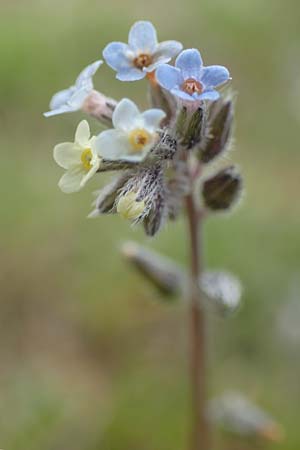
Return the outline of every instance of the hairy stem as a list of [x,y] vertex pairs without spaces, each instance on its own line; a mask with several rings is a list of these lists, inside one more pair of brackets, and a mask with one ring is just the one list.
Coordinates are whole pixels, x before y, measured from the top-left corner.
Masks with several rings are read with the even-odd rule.
[[206,381],[205,377],[206,373],[206,354],[205,331],[205,319],[204,312],[201,306],[201,300],[198,280],[203,269],[202,254],[202,218],[197,209],[195,203],[192,192],[186,198],[186,207],[190,239],[190,266],[189,303],[190,356],[191,388],[192,412],[192,435],[191,450],[210,450],[210,445],[209,428],[205,413],[206,407]]

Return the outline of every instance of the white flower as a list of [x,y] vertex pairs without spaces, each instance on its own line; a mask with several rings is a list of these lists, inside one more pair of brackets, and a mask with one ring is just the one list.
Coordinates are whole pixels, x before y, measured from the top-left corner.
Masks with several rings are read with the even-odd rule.
[[142,113],[140,112],[135,103],[126,98],[121,100],[115,109],[112,118],[114,129],[104,131],[98,135],[95,141],[95,145],[100,155],[104,158],[110,160],[118,160],[120,159],[134,161],[141,161],[159,138],[157,133],[161,121],[166,116],[165,112],[159,109],[149,109]]
[[83,188],[86,183],[97,171],[100,165],[101,159],[94,148],[95,137],[90,138],[90,131],[88,122],[84,120],[79,123],[76,131],[74,144],[69,142],[58,144],[54,149],[54,158],[58,165],[67,170],[66,172],[61,178],[58,184],[61,190],[66,193],[70,193],[78,191]]
[[68,112],[72,112],[80,110],[84,102],[93,89],[93,83],[92,78],[100,66],[104,61],[99,60],[87,66],[79,75],[76,80],[75,84],[67,89],[57,92],[52,98],[50,102],[50,111],[44,113],[44,117],[48,117]]

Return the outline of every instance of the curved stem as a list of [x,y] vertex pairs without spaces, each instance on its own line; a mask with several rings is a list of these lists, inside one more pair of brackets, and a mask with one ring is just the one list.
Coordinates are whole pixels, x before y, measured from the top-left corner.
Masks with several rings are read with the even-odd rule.
[[196,207],[192,192],[186,198],[186,208],[188,221],[190,240],[190,273],[189,296],[189,306],[190,352],[191,389],[192,403],[192,421],[193,419],[191,450],[210,450],[210,444],[209,429],[205,413],[206,407],[206,381],[205,377],[206,367],[205,318],[204,312],[201,305],[200,291],[198,281],[203,268],[202,253],[202,219]]

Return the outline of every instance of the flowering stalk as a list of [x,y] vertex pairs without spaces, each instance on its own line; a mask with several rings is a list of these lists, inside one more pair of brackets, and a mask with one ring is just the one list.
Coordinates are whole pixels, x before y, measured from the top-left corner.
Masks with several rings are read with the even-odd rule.
[[[82,121],[77,128],[74,141],[57,145],[54,150],[54,159],[66,172],[59,181],[60,188],[67,193],[78,192],[92,177],[107,171],[118,174],[97,193],[94,209],[88,217],[96,217],[103,214],[117,214],[134,225],[141,224],[148,236],[155,236],[167,221],[174,221],[183,209],[186,214],[190,246],[190,261],[188,275],[176,265],[143,250],[130,246],[123,250],[127,259],[163,293],[175,296],[179,293],[187,292],[187,305],[189,312],[191,391],[193,415],[191,450],[210,450],[211,446],[206,403],[206,369],[205,308],[210,304],[223,315],[236,309],[240,296],[240,285],[233,277],[223,272],[203,272],[202,222],[207,215],[230,209],[239,197],[242,182],[239,174],[232,164],[205,177],[205,167],[225,153],[230,140],[233,116],[233,104],[231,98],[222,96],[218,88],[230,80],[229,72],[225,67],[217,65],[204,67],[200,52],[195,49],[182,50],[182,44],[177,41],[158,42],[156,31],[151,22],[141,21],[133,25],[129,33],[128,43],[113,42],[104,47],[103,56],[107,64],[116,71],[116,79],[127,82],[145,79],[149,82],[151,108],[142,112],[134,102],[125,97],[119,103],[94,89],[93,77],[103,61],[98,60],[85,68],[78,76],[74,85],[55,94],[50,103],[50,111],[45,113],[46,117],[81,110],[110,128],[92,137],[87,121]],[[175,66],[168,64],[176,56]]]
[[202,218],[196,207],[192,192],[186,198],[186,209],[190,241],[190,275],[188,296],[189,308],[190,360],[191,391],[192,407],[192,435],[191,450],[210,450],[209,426],[206,416],[206,355],[205,322],[205,314],[201,304],[201,295],[198,281],[203,269],[203,259]]

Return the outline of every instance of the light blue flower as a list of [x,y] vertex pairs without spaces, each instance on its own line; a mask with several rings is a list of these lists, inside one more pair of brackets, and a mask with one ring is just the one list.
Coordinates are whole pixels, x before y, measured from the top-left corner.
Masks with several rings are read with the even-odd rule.
[[150,21],[138,21],[130,29],[128,40],[128,44],[120,42],[113,42],[107,45],[103,52],[103,56],[109,66],[117,72],[116,78],[122,81],[133,81],[142,79],[149,73],[153,72],[160,64],[168,62],[180,52],[182,48],[182,43],[175,41],[166,41],[158,43],[156,30]]
[[75,84],[67,89],[57,92],[52,98],[50,102],[50,111],[44,113],[44,117],[48,117],[68,112],[72,112],[80,110],[84,102],[93,89],[93,83],[92,78],[100,66],[104,61],[99,60],[89,65],[80,73],[75,82]]
[[220,95],[214,88],[226,82],[231,78],[229,72],[225,67],[217,65],[204,67],[200,52],[196,49],[188,49],[181,52],[177,58],[174,67],[167,64],[160,65],[156,72],[156,78],[159,84],[174,95],[186,101],[196,101],[209,100],[214,101],[218,99]]

